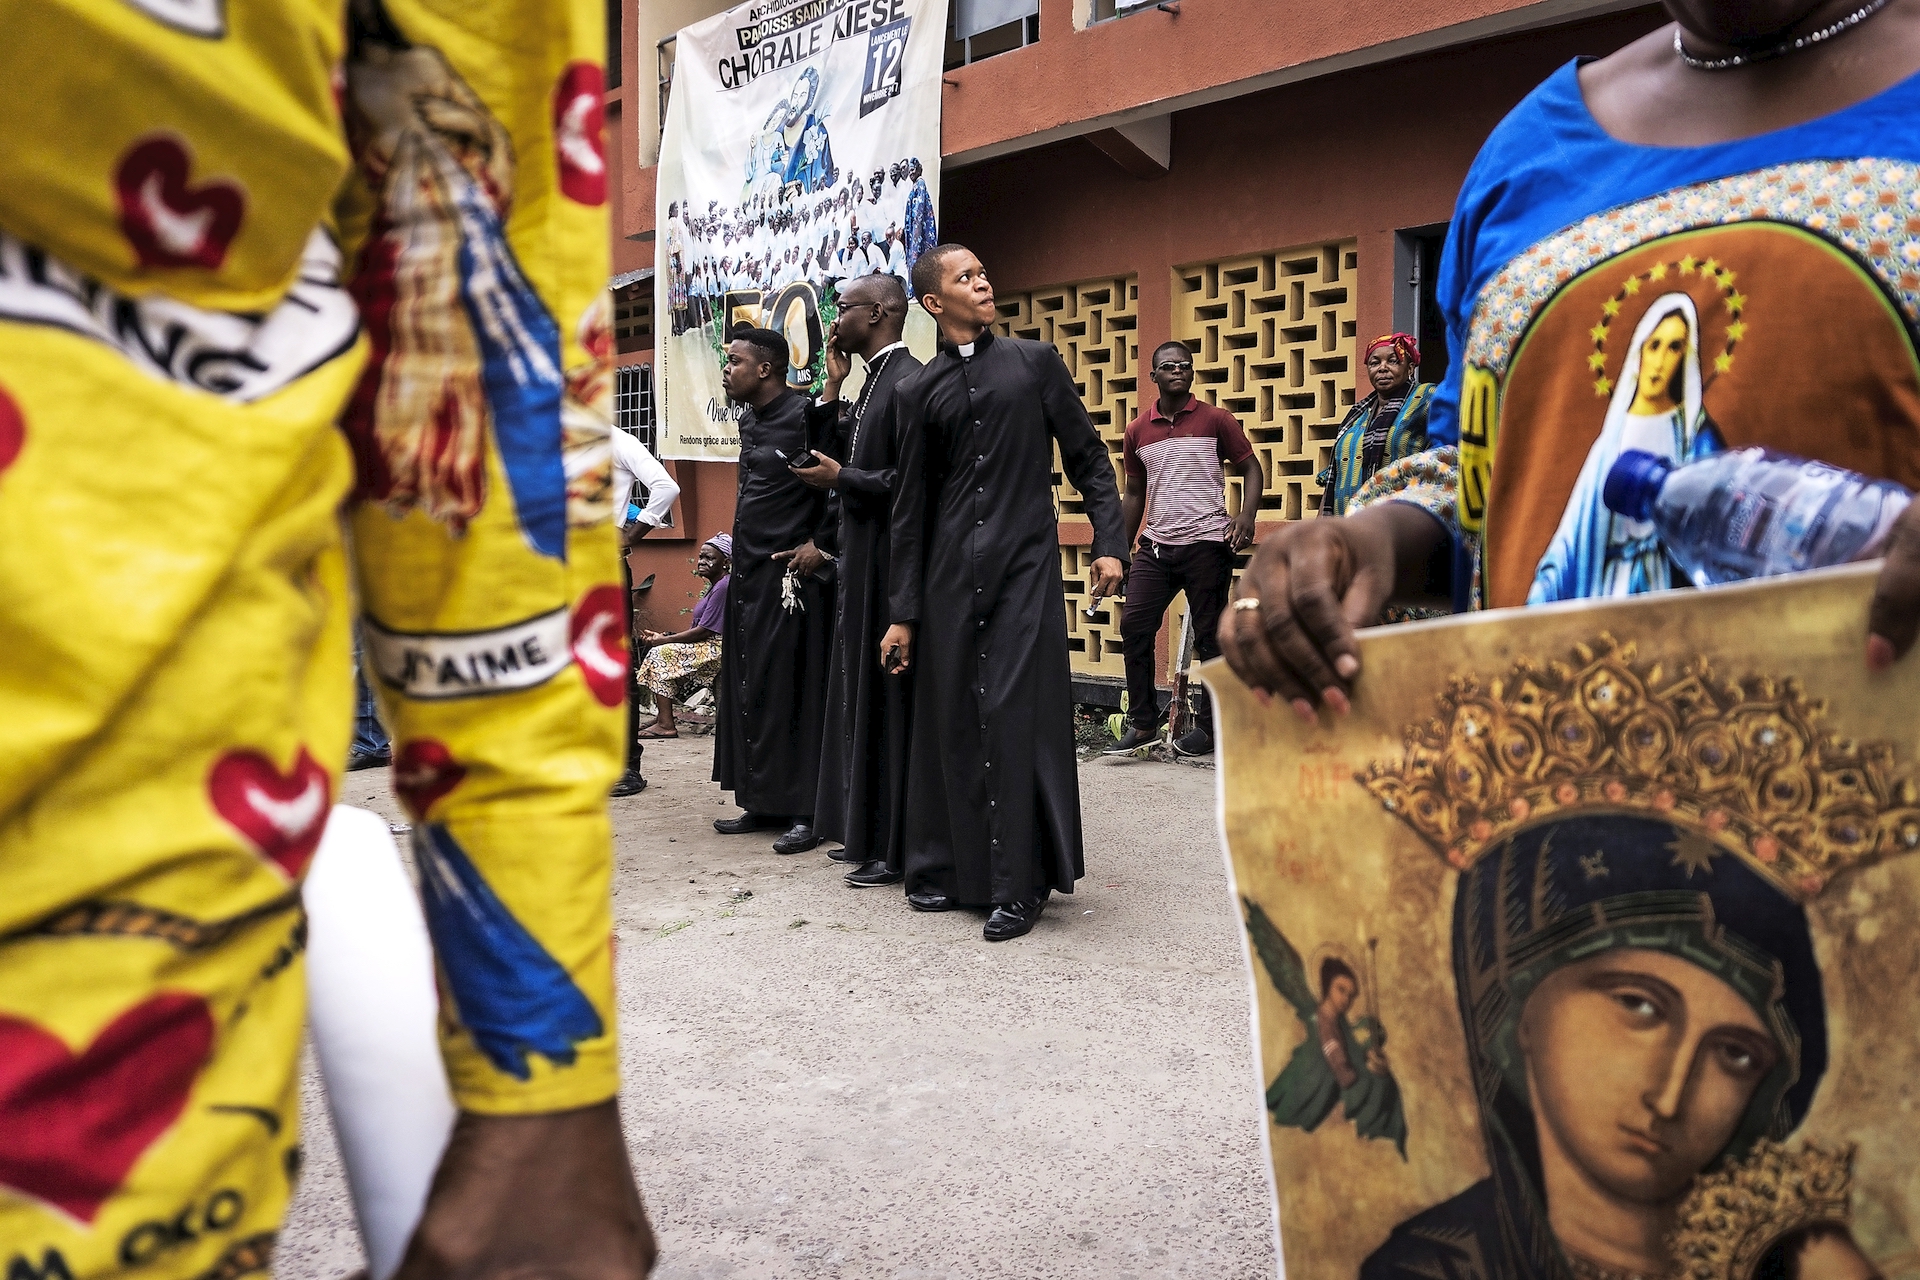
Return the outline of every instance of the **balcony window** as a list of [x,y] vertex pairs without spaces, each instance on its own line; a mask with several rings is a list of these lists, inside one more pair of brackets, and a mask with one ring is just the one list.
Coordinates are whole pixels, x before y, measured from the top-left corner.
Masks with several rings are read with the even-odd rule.
[[1039,38],[1039,0],[955,0],[949,9],[945,69],[952,69],[1037,42]]
[[650,350],[654,347],[653,284],[651,269],[642,269],[632,281],[618,279],[613,289],[613,329],[617,352],[624,353]]

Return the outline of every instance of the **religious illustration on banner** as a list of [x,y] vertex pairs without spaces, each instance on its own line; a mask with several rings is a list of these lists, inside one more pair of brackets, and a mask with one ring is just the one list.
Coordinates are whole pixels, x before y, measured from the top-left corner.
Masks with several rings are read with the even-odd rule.
[[1875,565],[1564,608],[1496,611],[1365,632],[1353,714],[1305,726],[1281,703],[1263,708],[1221,663],[1209,668],[1221,728],[1220,784],[1234,908],[1245,928],[1260,1069],[1247,1094],[1262,1099],[1286,1274],[1303,1278],[1557,1280],[1621,1276],[1733,1280],[1781,1276],[1920,1278],[1920,1164],[1912,1156],[1920,1040],[1920,656],[1870,676],[1863,655]]
[[[947,0],[756,0],[681,30],[676,39],[674,77],[660,152],[655,270],[663,416],[661,455],[673,459],[730,459],[738,455],[737,412],[727,402],[721,380],[726,332],[741,323],[780,331],[788,340],[789,386],[808,390],[823,377],[825,339],[836,314],[837,287],[856,277],[882,273],[897,276],[911,298],[910,270],[923,252],[937,243],[941,86]],[[905,335],[921,357],[931,356],[935,332],[930,317],[912,305]]]

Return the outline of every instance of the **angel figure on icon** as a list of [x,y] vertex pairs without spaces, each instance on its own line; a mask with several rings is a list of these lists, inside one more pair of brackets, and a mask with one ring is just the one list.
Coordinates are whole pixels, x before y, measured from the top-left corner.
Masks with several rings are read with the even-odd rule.
[[1337,956],[1328,956],[1319,967],[1317,995],[1309,980],[1307,964],[1259,906],[1243,897],[1250,939],[1273,986],[1293,1007],[1308,1034],[1266,1092],[1266,1104],[1276,1125],[1314,1132],[1339,1104],[1360,1138],[1390,1140],[1405,1161],[1407,1126],[1400,1094],[1385,1054],[1386,1032],[1376,1015],[1353,1016],[1361,994],[1361,981],[1353,966]]

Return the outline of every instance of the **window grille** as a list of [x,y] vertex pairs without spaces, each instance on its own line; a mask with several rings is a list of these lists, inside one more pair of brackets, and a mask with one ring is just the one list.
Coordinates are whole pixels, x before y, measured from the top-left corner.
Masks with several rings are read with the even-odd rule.
[[632,434],[657,457],[657,420],[650,364],[622,366],[616,370],[614,410],[614,426]]

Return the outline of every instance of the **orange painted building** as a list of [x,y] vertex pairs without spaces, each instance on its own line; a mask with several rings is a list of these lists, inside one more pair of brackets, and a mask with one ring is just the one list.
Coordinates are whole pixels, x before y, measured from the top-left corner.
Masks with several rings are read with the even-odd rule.
[[[1375,0],[954,0],[948,35],[979,23],[982,8],[1014,21],[949,43],[943,94],[940,235],[975,249],[994,280],[1005,330],[1060,346],[1118,466],[1121,433],[1152,386],[1137,364],[1172,336],[1196,346],[1196,393],[1236,412],[1267,472],[1262,524],[1313,515],[1334,432],[1353,400],[1359,343],[1395,328],[1420,334],[1430,378],[1445,368],[1444,342],[1427,288],[1461,179],[1490,129],[1533,86],[1571,57],[1606,54],[1664,21],[1657,6],[1602,0]],[[643,419],[636,392],[652,359],[654,180],[662,86],[671,77],[672,31],[729,6],[710,0],[616,0],[620,71],[606,107],[614,183],[616,323],[629,423]],[[731,463],[668,462],[683,490],[673,527],[649,538],[632,557],[646,626],[677,630],[702,584],[690,571],[697,542],[731,525],[736,478]],[[1069,609],[1074,667],[1095,699],[1121,675],[1117,609],[1091,622]],[[1062,572],[1069,594],[1083,591],[1089,533],[1070,488],[1060,485]]]

